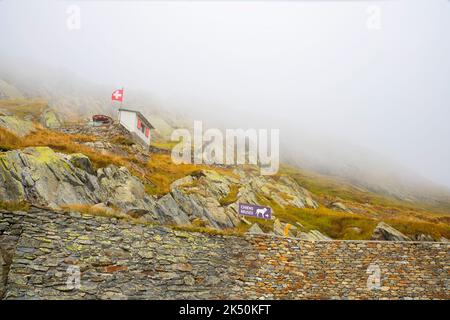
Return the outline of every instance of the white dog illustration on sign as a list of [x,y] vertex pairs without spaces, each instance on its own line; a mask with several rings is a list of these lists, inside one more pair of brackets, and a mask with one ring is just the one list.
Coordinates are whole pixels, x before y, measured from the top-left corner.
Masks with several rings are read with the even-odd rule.
[[266,213],[268,209],[269,208],[260,208],[256,210],[256,215],[257,217],[261,217],[264,218]]

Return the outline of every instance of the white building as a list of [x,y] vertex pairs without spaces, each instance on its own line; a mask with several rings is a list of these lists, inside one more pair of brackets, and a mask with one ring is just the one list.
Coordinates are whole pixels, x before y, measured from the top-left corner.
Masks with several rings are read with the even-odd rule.
[[134,138],[138,141],[147,146],[151,145],[150,144],[150,129],[154,128],[146,118],[138,111],[128,109],[120,108],[118,111],[118,119],[120,124],[131,133]]

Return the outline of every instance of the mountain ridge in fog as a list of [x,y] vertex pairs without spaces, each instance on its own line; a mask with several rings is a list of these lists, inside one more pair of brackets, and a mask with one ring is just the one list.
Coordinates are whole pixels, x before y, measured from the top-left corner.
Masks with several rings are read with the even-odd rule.
[[[352,185],[361,189],[388,196],[397,199],[415,202],[423,202],[435,205],[450,204],[450,191],[446,188],[428,180],[394,162],[388,161],[381,156],[372,151],[334,139],[324,137],[318,133],[304,131],[301,138],[295,138],[295,133],[282,135],[280,143],[281,151],[281,162],[328,176],[340,178]],[[45,68],[31,64],[26,67],[26,71],[17,72],[11,65],[1,64],[0,69],[0,78],[7,83],[29,98],[44,98],[49,101],[49,105],[58,110],[64,115],[70,114],[78,114],[85,118],[97,113],[106,113],[114,116],[115,107],[111,107],[110,96],[113,87],[91,83],[67,71]],[[152,98],[151,94],[137,90],[127,89],[124,105],[139,109],[145,114],[157,114],[161,116],[174,127],[180,127],[189,126],[188,112],[181,113],[169,107],[165,107]],[[207,121],[209,115],[205,114],[206,126],[222,125],[214,121]]]

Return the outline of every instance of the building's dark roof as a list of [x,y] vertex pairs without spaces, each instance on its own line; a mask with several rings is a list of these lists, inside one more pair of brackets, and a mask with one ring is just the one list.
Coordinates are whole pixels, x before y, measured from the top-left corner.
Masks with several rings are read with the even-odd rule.
[[136,113],[144,124],[151,129],[155,129],[154,128],[151,124],[145,117],[141,112],[134,110],[123,108],[119,108],[119,111],[125,111],[129,112]]

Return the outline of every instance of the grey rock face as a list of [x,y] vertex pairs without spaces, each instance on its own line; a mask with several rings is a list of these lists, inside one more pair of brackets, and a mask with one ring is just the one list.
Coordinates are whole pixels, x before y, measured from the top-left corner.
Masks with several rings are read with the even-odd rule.
[[[199,173],[184,177],[172,183],[170,192],[159,199],[147,194],[141,181],[130,173],[127,168],[110,165],[95,171],[89,158],[82,154],[67,155],[56,153],[48,147],[38,147],[0,153],[0,200],[9,201],[27,201],[33,204],[51,206],[56,209],[63,205],[78,204],[93,205],[103,203],[101,210],[113,208],[139,219],[166,224],[189,225],[195,220],[206,226],[220,229],[237,227],[242,221],[237,208],[239,202],[258,204],[261,198],[270,199],[280,206],[308,207],[315,208],[317,204],[311,197],[308,191],[286,176],[277,179],[251,174],[224,175],[212,170],[203,170]],[[290,236],[295,236],[294,227],[290,231]],[[283,234],[284,227],[278,233]]]
[[124,211],[128,211],[132,209],[146,209],[150,210],[154,208],[154,200],[146,194],[145,189],[143,185],[138,178],[134,177],[125,167],[119,167],[112,165],[97,170],[97,175],[98,181],[102,195],[102,200],[103,198]]
[[132,209],[140,209],[153,210],[156,204],[152,198],[146,194],[142,183],[125,168],[112,165],[102,168],[95,172],[89,159],[82,154],[64,155],[56,153],[48,147],[37,147],[7,152],[0,155],[0,200],[7,201],[26,201],[35,204],[58,206],[66,204],[91,204],[108,203],[126,212]]
[[249,229],[247,232],[247,233],[252,234],[264,234],[263,230],[261,229],[257,223],[254,223]]
[[352,211],[343,204],[344,203],[338,202],[333,202],[332,204],[331,202],[330,208],[337,211],[347,212],[351,212]]
[[309,232],[299,232],[297,236],[299,238],[303,240],[316,241],[330,241],[333,239],[329,237],[317,230],[312,230]]
[[61,126],[61,122],[58,115],[53,109],[49,108],[47,108],[47,109],[43,111],[40,121],[46,128],[58,128]]
[[1,115],[0,118],[0,127],[1,127],[11,132],[19,137],[22,137],[26,135],[35,130],[35,129],[34,125],[32,121],[20,119],[15,116],[7,115]]
[[72,154],[68,156],[68,160],[76,167],[87,172],[88,173],[92,175],[96,173],[89,158],[81,153],[76,153],[78,154]]
[[85,204],[92,203],[98,203],[100,199],[97,192],[99,188],[96,177],[83,170],[78,168],[48,147],[37,147],[35,148],[27,148],[21,151],[16,150],[0,154],[0,190],[1,200],[12,201],[27,201],[38,204],[47,204],[54,203],[58,205],[62,204],[79,203]]
[[398,241],[411,241],[411,238],[410,238],[402,233],[391,226],[383,222],[380,222],[375,228],[371,238],[373,240],[377,240]]
[[419,241],[435,241],[433,237],[429,235],[423,234],[419,234],[414,237],[414,240]]

